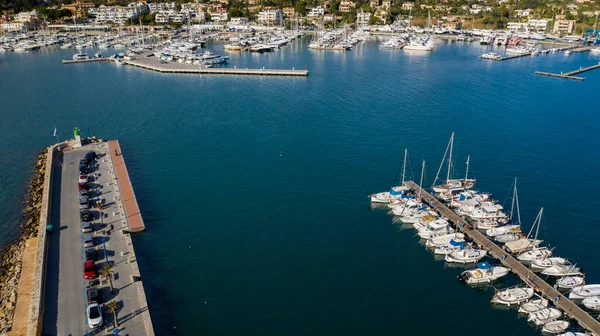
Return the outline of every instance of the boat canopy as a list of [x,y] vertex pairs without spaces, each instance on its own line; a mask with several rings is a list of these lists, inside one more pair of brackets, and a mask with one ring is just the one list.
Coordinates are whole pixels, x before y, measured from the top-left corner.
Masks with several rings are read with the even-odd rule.
[[464,201],[470,198],[468,193],[462,192],[461,191],[459,198],[460,201]]
[[491,269],[492,267],[489,263],[485,262],[481,262],[477,263],[478,268],[484,270]]
[[450,241],[450,245],[457,247],[455,246],[457,246],[461,248],[462,249],[464,249],[465,242],[463,241],[458,242],[453,239],[451,240]]
[[397,191],[392,188],[389,192],[391,193],[389,194],[395,196],[402,195],[403,195],[404,191],[405,190]]
[[498,209],[494,206],[488,205],[483,207],[483,210],[489,213],[496,212]]

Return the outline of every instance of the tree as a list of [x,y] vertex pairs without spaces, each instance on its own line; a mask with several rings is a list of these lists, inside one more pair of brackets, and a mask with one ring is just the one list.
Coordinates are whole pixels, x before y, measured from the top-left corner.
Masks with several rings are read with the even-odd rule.
[[105,304],[109,311],[113,313],[114,321],[113,325],[115,328],[119,327],[119,323],[118,321],[117,314],[120,308],[120,306],[118,302],[114,301],[111,301]]
[[295,12],[299,14],[300,15],[304,15],[306,11],[306,2],[303,0],[301,0],[297,2],[295,6]]
[[112,281],[112,273],[113,265],[111,264],[105,263],[99,273],[100,273],[100,276],[104,277],[104,278],[109,280],[110,286],[110,290],[111,294],[114,294],[114,289]]
[[369,20],[368,24],[370,25],[374,25],[378,24],[379,20],[379,18],[377,16],[373,15]]
[[231,18],[244,17],[244,12],[241,8],[235,7],[234,7],[230,9],[228,15]]

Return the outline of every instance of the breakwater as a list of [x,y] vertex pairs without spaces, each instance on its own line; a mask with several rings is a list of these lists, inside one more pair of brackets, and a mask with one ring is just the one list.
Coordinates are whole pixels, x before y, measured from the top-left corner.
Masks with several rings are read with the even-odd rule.
[[19,239],[6,247],[2,252],[0,256],[0,334],[11,330],[14,317],[14,313],[16,305],[18,288],[21,270],[21,263],[26,240],[37,236],[40,211],[42,201],[44,178],[47,167],[47,149],[45,149],[37,155],[37,160],[33,169],[34,175],[29,185],[27,193],[24,207],[21,227],[22,233]]

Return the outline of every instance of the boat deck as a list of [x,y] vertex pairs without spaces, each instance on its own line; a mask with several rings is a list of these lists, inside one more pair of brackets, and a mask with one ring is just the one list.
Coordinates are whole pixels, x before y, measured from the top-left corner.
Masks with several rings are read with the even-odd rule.
[[[503,265],[508,267],[526,283],[537,291],[543,296],[552,302],[554,302],[556,307],[564,311],[565,314],[578,321],[580,325],[597,335],[600,335],[600,322],[594,318],[530,270],[515,258],[503,250],[479,231],[475,229],[469,230],[465,226],[468,222],[458,215],[412,181],[409,181],[404,184],[416,193],[420,193],[422,200],[442,215],[446,217],[462,232],[480,246],[488,251],[488,254],[500,260]],[[558,302],[555,301],[558,296]]]

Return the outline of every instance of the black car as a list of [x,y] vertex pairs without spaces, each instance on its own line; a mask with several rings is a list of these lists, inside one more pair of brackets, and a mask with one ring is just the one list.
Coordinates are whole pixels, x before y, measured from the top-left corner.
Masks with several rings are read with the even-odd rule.
[[84,161],[86,160],[81,160],[80,164],[79,165],[79,172],[82,174],[88,174],[90,173],[90,169],[88,164]]
[[85,250],[85,260],[88,261],[97,261],[98,259],[98,254],[96,250],[92,248],[90,249]]
[[96,303],[101,305],[102,301],[102,291],[98,289],[92,288],[88,289],[86,293],[88,304]]
[[92,161],[97,157],[95,152],[93,151],[89,151],[85,156],[83,160],[81,161],[85,160],[85,161],[88,166],[91,165]]
[[81,209],[80,212],[80,217],[82,221],[89,221],[93,220],[93,216],[91,212],[91,211],[85,209]]

